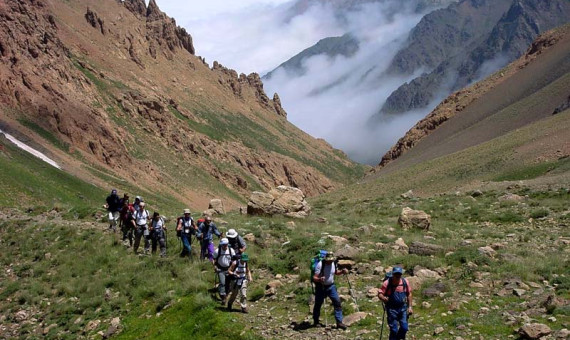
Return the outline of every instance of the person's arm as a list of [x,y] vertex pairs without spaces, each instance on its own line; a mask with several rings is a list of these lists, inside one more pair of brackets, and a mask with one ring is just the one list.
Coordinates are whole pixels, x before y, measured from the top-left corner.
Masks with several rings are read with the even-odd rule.
[[245,252],[247,247],[245,242],[243,238],[242,237],[238,235],[238,241],[240,244],[241,248],[239,249],[241,253],[244,253]]
[[389,281],[384,281],[380,289],[379,290],[378,294],[378,298],[385,303],[388,302],[388,298],[389,297],[385,296],[387,287],[387,282]]
[[234,273],[234,271],[236,267],[236,262],[232,262],[228,270],[228,274],[233,275]]
[[166,222],[165,224],[164,218],[160,217],[160,218],[162,222],[162,226],[161,226],[164,231],[168,230],[167,229]]
[[412,291],[409,285],[409,282],[407,282],[408,290],[408,314],[411,315],[413,314],[413,307]]
[[248,281],[251,282],[253,281],[251,272],[249,268],[249,263],[246,268],[247,273]]
[[320,275],[323,265],[322,267],[322,262],[318,264],[317,264],[315,268],[315,273],[312,279],[313,279],[313,281],[317,283],[321,283],[325,280],[324,276],[320,277]]
[[222,237],[222,233],[220,232],[215,224],[212,224],[213,229],[212,230],[215,235],[220,239]]
[[176,229],[176,231],[181,231],[182,229],[182,219],[179,218],[178,221]]

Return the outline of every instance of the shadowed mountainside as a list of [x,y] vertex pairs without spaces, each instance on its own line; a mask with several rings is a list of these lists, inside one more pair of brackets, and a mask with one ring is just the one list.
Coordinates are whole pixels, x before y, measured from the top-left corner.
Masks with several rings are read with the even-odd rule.
[[214,62],[212,69],[195,52],[191,36],[160,10],[154,0],[146,7],[144,0],[104,1],[10,0],[0,4],[0,122],[2,129],[41,149],[59,162],[67,172],[100,186],[123,186],[129,184],[169,194],[188,205],[203,207],[213,195],[229,199],[229,207],[241,203],[251,190],[262,190],[282,184],[299,187],[309,195],[326,192],[359,175],[363,170],[325,142],[311,137],[289,123],[277,95],[270,99],[263,90],[263,84],[257,74],[241,75]]

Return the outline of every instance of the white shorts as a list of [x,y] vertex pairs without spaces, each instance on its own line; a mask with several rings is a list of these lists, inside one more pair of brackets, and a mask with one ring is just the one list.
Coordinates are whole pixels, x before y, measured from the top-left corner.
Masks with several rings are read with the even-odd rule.
[[116,225],[118,220],[119,220],[120,214],[119,212],[109,212],[108,215],[109,223],[113,226],[115,226]]

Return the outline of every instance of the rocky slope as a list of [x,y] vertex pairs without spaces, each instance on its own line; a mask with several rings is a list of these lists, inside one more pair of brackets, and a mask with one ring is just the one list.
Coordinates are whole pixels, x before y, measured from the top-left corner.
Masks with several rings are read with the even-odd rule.
[[[454,152],[491,139],[535,121],[561,111],[567,101],[567,75],[570,70],[569,57],[570,26],[567,25],[539,36],[527,50],[523,56],[500,71],[472,86],[454,93],[437,106],[438,107],[411,129],[382,157],[379,166],[382,167],[401,157],[420,143],[427,144],[420,150],[415,150],[415,155],[422,154],[414,162],[433,158]],[[512,107],[514,111],[511,116],[495,123],[492,116],[504,115]],[[422,142],[430,135],[430,141]],[[406,156],[409,161],[414,155]],[[550,85],[549,91],[544,89]],[[451,125],[446,123],[452,119]],[[427,147],[430,151],[426,152]]]
[[570,18],[570,2],[562,0],[549,1],[517,0],[488,1],[484,0],[463,0],[446,8],[426,15],[410,34],[408,46],[399,52],[392,62],[391,71],[396,74],[412,74],[419,70],[427,70],[424,74],[401,86],[389,96],[381,111],[385,113],[400,113],[426,106],[435,99],[438,93],[457,90],[482,77],[520,56],[539,33],[567,23]]
[[309,195],[321,193],[338,186],[360,170],[343,155],[323,141],[316,140],[289,124],[277,94],[269,99],[258,74],[242,75],[215,62],[211,69],[195,52],[191,35],[160,10],[154,0],[147,7],[143,0],[103,1],[9,0],[0,4],[0,122],[4,130],[29,139],[30,143],[38,145],[64,165],[65,170],[98,185],[117,185],[117,179],[123,178],[130,184],[171,193],[176,199],[201,207],[212,195],[230,199],[236,204],[252,189],[261,188],[267,189],[282,184],[297,186]]

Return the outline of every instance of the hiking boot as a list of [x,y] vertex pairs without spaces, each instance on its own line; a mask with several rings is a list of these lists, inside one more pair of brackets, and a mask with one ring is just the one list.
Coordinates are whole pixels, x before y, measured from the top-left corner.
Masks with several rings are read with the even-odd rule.
[[337,328],[339,329],[346,330],[347,328],[347,326],[341,322],[337,322]]
[[226,302],[226,296],[224,295],[222,296],[221,297],[221,305],[224,305]]
[[227,310],[230,311],[232,311],[232,304],[228,304],[227,306]]
[[317,320],[316,319],[313,323],[313,327],[321,327],[324,325],[321,323]]
[[242,313],[246,313],[247,315],[248,311],[247,307],[242,307],[241,310]]

